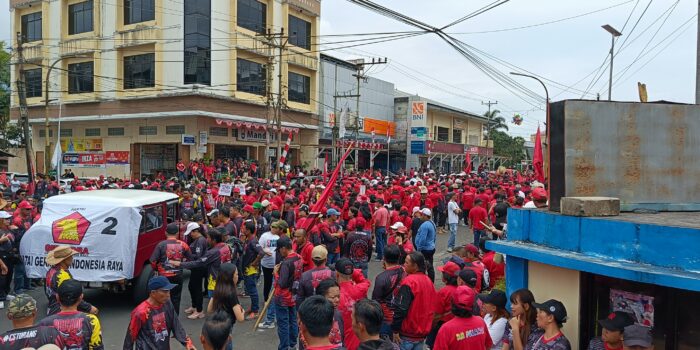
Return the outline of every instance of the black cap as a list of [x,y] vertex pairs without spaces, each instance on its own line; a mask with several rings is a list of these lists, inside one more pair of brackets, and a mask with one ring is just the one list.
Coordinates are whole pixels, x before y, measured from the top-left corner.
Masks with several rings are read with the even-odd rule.
[[285,235],[286,236],[280,236],[276,243],[276,249],[278,252],[280,248],[283,248],[292,249],[292,242],[290,238]]
[[454,255],[452,255],[449,259],[448,261],[451,261],[458,265],[461,268],[459,269],[463,269],[465,266],[466,265],[464,259]]
[[624,331],[625,327],[635,324],[635,320],[634,316],[629,313],[621,311],[616,311],[611,313],[604,319],[598,321],[601,326],[606,329],[610,331],[617,331],[621,332]]
[[166,234],[170,235],[174,235],[178,234],[179,230],[179,227],[177,223],[171,223],[166,226]]
[[497,289],[493,289],[489,294],[482,294],[478,296],[484,303],[491,304],[497,306],[498,308],[505,309],[507,301],[506,294],[502,291]]
[[556,322],[561,323],[565,323],[567,319],[567,314],[564,304],[557,300],[551,299],[540,304],[536,303],[533,304],[536,309],[541,310],[553,316]]
[[351,260],[347,258],[340,258],[335,264],[335,270],[340,273],[344,275],[352,275],[354,270],[354,266]]
[[463,268],[459,273],[459,278],[463,280],[465,283],[471,287],[475,287],[478,281],[476,273],[471,269],[469,268]]
[[58,287],[57,292],[58,295],[61,300],[77,300],[83,292],[83,288],[82,283],[78,281],[73,279],[69,279],[65,281]]

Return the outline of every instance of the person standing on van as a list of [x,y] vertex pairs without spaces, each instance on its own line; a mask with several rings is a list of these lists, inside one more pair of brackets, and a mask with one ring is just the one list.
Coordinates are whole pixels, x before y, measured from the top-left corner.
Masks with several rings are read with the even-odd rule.
[[174,223],[169,223],[166,228],[166,240],[159,242],[154,249],[150,259],[153,269],[157,271],[158,275],[166,277],[175,287],[170,290],[170,298],[175,309],[175,313],[179,315],[183,279],[182,274],[183,271],[181,267],[176,267],[171,264],[172,261],[194,260],[188,244],[176,238],[179,232],[178,224]]

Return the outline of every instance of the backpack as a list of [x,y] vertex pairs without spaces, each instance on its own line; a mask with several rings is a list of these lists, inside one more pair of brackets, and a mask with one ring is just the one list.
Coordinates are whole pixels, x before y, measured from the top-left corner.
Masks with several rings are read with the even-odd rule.
[[244,245],[242,241],[237,237],[235,236],[231,236],[226,242],[232,252],[232,261],[234,261],[238,259],[238,257],[242,256],[242,255],[244,251]]

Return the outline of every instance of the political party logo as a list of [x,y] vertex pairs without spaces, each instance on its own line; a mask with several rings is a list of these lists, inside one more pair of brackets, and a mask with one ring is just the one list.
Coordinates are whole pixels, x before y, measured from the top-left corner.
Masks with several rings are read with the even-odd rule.
[[52,226],[52,234],[54,242],[58,244],[65,244],[80,245],[91,223],[83,216],[79,212],[75,212],[58,220],[53,221]]

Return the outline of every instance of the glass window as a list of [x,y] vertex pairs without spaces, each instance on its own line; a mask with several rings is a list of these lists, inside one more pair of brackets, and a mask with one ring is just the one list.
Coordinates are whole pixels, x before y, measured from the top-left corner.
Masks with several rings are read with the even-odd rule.
[[199,84],[210,85],[211,77],[211,38],[210,34],[211,30],[211,0],[189,0],[185,2],[184,21],[184,80],[185,84]]
[[68,64],[68,72],[69,94],[92,92],[94,88],[93,83],[93,68],[94,66],[93,62],[80,62],[82,63]]
[[85,131],[85,135],[86,137],[90,137],[101,136],[101,129],[99,128],[86,128]]
[[452,142],[455,143],[462,143],[462,130],[458,129],[453,129],[453,133]]
[[[44,138],[46,137],[45,129],[40,129],[39,132],[39,137]],[[49,133],[50,136],[48,137],[53,137],[53,130],[50,130]]]
[[124,0],[124,23],[125,25],[148,21],[155,19],[155,0]]
[[168,202],[167,205],[167,214],[166,212],[167,218],[167,223],[173,223],[178,217],[177,213],[178,213],[179,204],[177,200],[173,200],[175,201]]
[[228,135],[228,129],[224,127],[210,127],[209,132],[210,135],[213,136],[220,136],[227,137]]
[[117,128],[108,128],[108,136],[124,136],[125,132],[124,128],[120,127],[115,127]]
[[255,0],[237,0],[237,26],[251,30],[258,33],[265,33],[266,29],[266,4],[260,2]]
[[140,127],[139,128],[139,135],[149,135],[147,136],[157,135],[157,126],[142,126]]
[[184,134],[185,132],[185,126],[183,125],[167,125],[166,128],[166,134]]
[[162,205],[158,205],[150,208],[145,208],[142,212],[142,219],[140,231],[141,234],[148,232],[161,228],[163,225],[163,212]]
[[155,64],[154,60],[155,56],[153,53],[124,57],[124,78],[123,83],[125,89],[142,88],[155,86],[154,78],[155,72]]
[[290,72],[288,78],[289,82],[288,97],[289,101],[297,102],[306,104],[310,104],[310,77],[295,73]]
[[30,42],[37,41],[42,39],[42,15],[41,11],[33,13],[21,16],[21,26],[22,38],[23,42]]
[[310,51],[311,45],[311,23],[294,16],[289,15],[288,23],[289,29],[289,43],[298,47],[304,48]]
[[255,62],[242,59],[237,59],[237,90],[265,96],[266,92],[266,69],[264,65]]
[[63,127],[60,131],[60,137],[72,137],[73,135],[72,129],[63,129]]
[[438,125],[437,130],[437,141],[442,142],[449,142],[449,128],[439,127]]
[[24,71],[25,85],[25,93],[27,98],[36,97],[42,97],[42,71],[41,67],[36,69],[30,69]]
[[78,3],[69,5],[69,33],[70,35],[93,31],[93,0],[89,0]]

